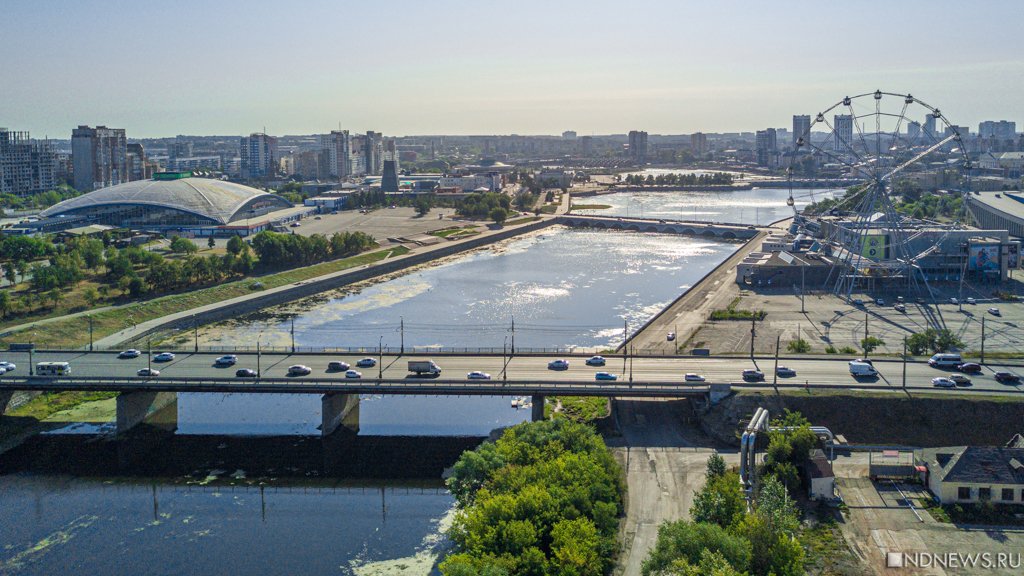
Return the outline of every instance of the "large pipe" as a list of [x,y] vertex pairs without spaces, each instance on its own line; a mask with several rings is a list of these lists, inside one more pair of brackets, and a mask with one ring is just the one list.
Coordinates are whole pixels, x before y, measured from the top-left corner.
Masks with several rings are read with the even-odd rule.
[[741,440],[741,446],[739,454],[740,458],[740,481],[745,489],[747,482],[746,453],[750,433],[748,431],[744,431]]
[[[828,442],[834,442],[834,435],[827,427],[821,426],[809,426],[810,430],[819,438],[826,438]],[[768,429],[775,431],[788,431],[797,429],[800,427],[787,426],[785,427],[771,427]]]

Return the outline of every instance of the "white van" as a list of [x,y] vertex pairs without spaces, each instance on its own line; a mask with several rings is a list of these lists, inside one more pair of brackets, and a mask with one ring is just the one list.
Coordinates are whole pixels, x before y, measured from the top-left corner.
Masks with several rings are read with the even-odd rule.
[[940,353],[932,356],[928,362],[931,367],[956,367],[964,362],[959,354],[951,353]]
[[872,377],[877,375],[877,372],[872,365],[864,362],[850,361],[849,364],[849,371],[852,376],[857,377]]

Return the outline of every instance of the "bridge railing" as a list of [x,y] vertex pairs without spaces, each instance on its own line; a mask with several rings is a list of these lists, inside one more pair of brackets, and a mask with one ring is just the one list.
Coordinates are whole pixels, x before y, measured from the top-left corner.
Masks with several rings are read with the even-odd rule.
[[[388,356],[400,354],[417,356],[428,355],[509,355],[513,353],[512,348],[492,347],[447,347],[425,346],[385,346],[381,348],[374,346],[296,346],[293,350],[292,346],[261,346],[249,345],[199,346],[183,343],[171,343],[152,347],[154,352],[158,352],[227,354],[234,353],[254,354],[258,352],[269,354],[327,354],[375,356],[381,353]],[[530,355],[569,356],[585,354],[614,353],[609,348],[567,347],[517,347],[513,350],[515,355]],[[121,347],[97,347],[93,350],[112,352],[122,351]],[[636,356],[662,356],[664,352],[651,351],[647,354],[637,350]]]

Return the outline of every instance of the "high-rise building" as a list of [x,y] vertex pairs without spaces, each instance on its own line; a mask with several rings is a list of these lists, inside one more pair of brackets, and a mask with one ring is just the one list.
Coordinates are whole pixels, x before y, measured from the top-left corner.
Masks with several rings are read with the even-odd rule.
[[126,147],[126,169],[129,181],[145,180],[151,178],[154,171],[153,163],[147,161],[143,145],[140,143],[129,143]]
[[72,157],[74,176],[73,186],[80,191],[94,190],[127,182],[130,177],[127,168],[127,143],[124,129],[117,129],[100,126],[94,128],[82,125],[72,131]]
[[184,140],[178,137],[172,142],[168,144],[168,156],[170,159],[181,158],[189,158],[193,156],[193,142],[190,140]]
[[1016,137],[1016,123],[1011,121],[1002,120],[998,121],[984,121],[979,124],[978,135],[982,138],[988,138],[1011,139]]
[[691,135],[691,148],[694,155],[698,158],[702,158],[707,152],[707,135],[701,132],[697,132],[692,134]]
[[579,139],[579,146],[580,154],[585,157],[590,157],[593,153],[593,138],[590,136],[584,136]]
[[906,133],[907,139],[910,143],[914,143],[921,135],[921,124],[916,121],[911,121],[907,123]]
[[277,139],[264,133],[253,133],[248,137],[241,137],[240,142],[240,174],[242,179],[261,179],[271,177],[276,174],[278,166]]
[[397,174],[397,160],[383,160],[381,187],[381,191],[386,193],[391,192],[396,194],[399,190],[399,184]]
[[833,132],[834,130],[834,138],[833,147],[835,152],[847,152],[851,151],[853,143],[853,116],[838,114],[834,116]]
[[777,149],[777,134],[775,128],[767,128],[769,129],[757,131],[755,135],[755,145],[758,164],[764,166],[773,166],[776,164],[775,160]]
[[564,131],[562,134],[562,138],[566,140],[575,140],[577,137],[577,132],[575,131],[567,130],[569,131]]
[[383,167],[383,135],[379,132],[367,131],[366,136],[364,153],[365,155],[365,169],[367,174],[378,175],[382,173]]
[[923,128],[924,130],[924,134],[926,138],[934,139],[936,135],[936,117],[930,113],[926,115],[926,116]]
[[53,189],[56,185],[57,156],[48,141],[37,142],[31,140],[28,132],[10,131],[6,128],[0,128],[0,194],[8,194],[22,196],[43,192]]
[[306,180],[318,180],[325,179],[331,176],[329,165],[330,164],[323,159],[329,155],[326,150],[316,149],[318,150],[305,150],[297,153],[295,157],[294,166],[295,173]]
[[792,119],[792,142],[795,146],[799,138],[804,138],[805,143],[809,144],[811,125],[811,117],[808,115],[794,115]]
[[320,136],[320,148],[328,168],[326,173],[321,173],[321,178],[329,177],[343,179],[351,176],[352,139],[348,130],[338,130]]
[[638,164],[645,164],[647,161],[648,147],[648,133],[644,131],[634,131],[629,132],[628,136],[630,157]]

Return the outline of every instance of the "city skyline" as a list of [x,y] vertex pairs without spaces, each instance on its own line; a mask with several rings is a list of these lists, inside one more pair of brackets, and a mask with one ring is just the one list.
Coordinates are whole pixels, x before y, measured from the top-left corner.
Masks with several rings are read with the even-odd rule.
[[[12,27],[0,124],[42,137],[67,138],[77,124],[119,126],[136,138],[187,135],[323,133],[339,125],[357,131],[373,128],[392,135],[467,134],[623,134],[638,128],[653,134],[750,131],[789,125],[793,114],[814,114],[850,93],[881,90],[911,93],[938,107],[955,123],[972,127],[987,119],[1019,120],[1021,108],[1012,97],[1024,90],[1024,59],[1015,56],[1024,45],[1013,25],[1014,3],[994,1],[976,5],[910,2],[894,7],[871,1],[855,12],[824,6],[810,12],[794,2],[742,7],[646,2],[627,11],[612,3],[525,4],[516,11],[448,1],[441,8],[408,3],[345,6],[315,0],[285,11],[265,3],[223,3],[210,7],[187,1],[168,6],[83,1],[58,10],[19,0],[4,8]],[[82,30],[109,30],[82,40]]]

